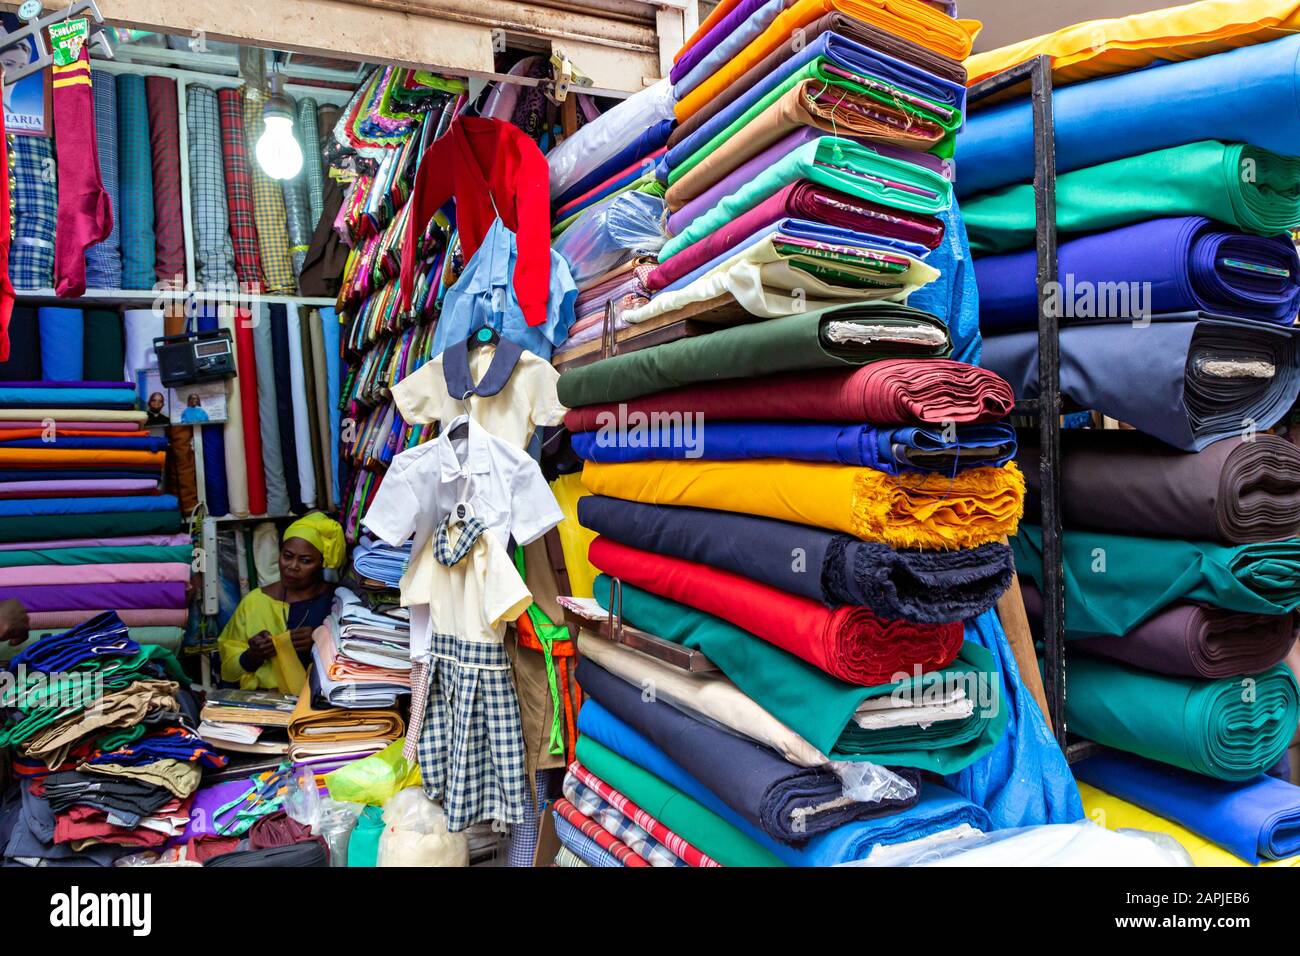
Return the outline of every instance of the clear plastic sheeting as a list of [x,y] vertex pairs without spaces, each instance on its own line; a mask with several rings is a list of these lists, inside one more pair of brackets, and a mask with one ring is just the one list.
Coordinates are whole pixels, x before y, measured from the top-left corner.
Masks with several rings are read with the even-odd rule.
[[638,256],[657,253],[667,240],[665,204],[662,198],[639,192],[629,192],[616,195],[589,208],[553,243],[553,248],[568,264],[575,283],[580,289],[592,280]]
[[907,780],[885,768],[869,762],[849,762],[833,761],[828,766],[841,780],[843,798],[858,803],[878,803],[883,800],[900,801],[909,799],[916,795],[916,788]]
[[381,867],[468,867],[469,851],[466,834],[448,832],[446,815],[439,803],[428,798],[421,787],[411,787],[398,792],[384,805],[383,816],[385,828],[379,842],[377,865]]
[[1070,824],[1054,824],[1002,830],[945,841],[921,840],[909,847],[893,847],[888,854],[874,853],[866,859],[845,864],[849,866],[929,866],[962,867],[1019,866],[1050,867],[1081,866],[1114,867],[1183,867],[1195,865],[1183,847],[1167,835],[1140,830],[1110,831],[1088,820]]
[[666,78],[631,96],[595,120],[587,124],[548,154],[552,198],[559,196],[573,185],[620,153],[628,143],[659,123],[673,118],[674,97],[670,81]]

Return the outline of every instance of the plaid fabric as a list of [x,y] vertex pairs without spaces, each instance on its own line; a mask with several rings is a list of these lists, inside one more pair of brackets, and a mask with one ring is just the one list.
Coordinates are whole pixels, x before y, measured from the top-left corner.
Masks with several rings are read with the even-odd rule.
[[297,290],[286,224],[286,212],[280,186],[263,171],[255,160],[255,146],[264,129],[262,96],[255,91],[248,91],[244,99],[244,121],[256,225],[266,291],[275,294],[292,294]]
[[585,868],[590,866],[584,861],[575,854],[567,847],[562,845],[558,851],[554,861],[556,866],[564,868]]
[[150,148],[149,120],[143,75],[119,74],[116,78],[120,191],[120,205],[114,210],[118,212],[122,259],[122,287],[133,290],[148,290],[154,288],[156,258],[154,228],[153,167]]
[[641,857],[652,865],[659,867],[686,867],[688,864],[593,790],[579,781],[571,771],[565,775],[563,787],[564,797],[585,816],[598,823],[601,827],[626,844]]
[[[280,185],[286,213],[286,225],[288,237],[290,257],[294,275],[300,275],[310,245],[313,224],[309,219],[310,215],[307,178],[303,170],[293,179],[280,181]],[[301,137],[295,125],[293,132],[302,150]],[[308,164],[304,158],[304,167]]]
[[413,662],[411,672],[411,686],[410,715],[402,754],[407,761],[418,761],[418,749],[424,717],[427,710],[427,698],[429,682],[429,671],[427,665],[421,662]]
[[165,283],[185,284],[186,260],[180,178],[180,148],[179,111],[176,81],[167,77],[147,76],[145,84],[153,168],[154,233],[156,250],[155,273],[158,280]]
[[643,868],[650,865],[634,852],[624,843],[584,815],[566,799],[560,798],[554,803],[554,812],[556,816],[557,834],[565,844],[570,846],[581,858],[585,855],[563,838],[568,831],[561,828],[562,824],[575,829],[584,837],[593,842],[603,851],[613,856],[619,866],[635,868]]
[[575,760],[569,767],[569,773],[577,782],[590,789],[630,820],[634,822],[671,852],[693,867],[717,867],[721,865],[670,830],[623,795],[598,778]]
[[245,138],[243,92],[239,89],[223,89],[217,92],[221,130],[229,229],[233,247],[235,267],[239,280],[249,292],[263,288],[262,265],[254,207],[253,188]]
[[17,289],[33,289],[52,288],[54,283],[55,229],[57,206],[57,175],[51,140],[43,137],[15,136],[11,140],[11,200],[14,211],[13,235],[9,259],[9,268],[12,284]]
[[599,846],[595,840],[583,834],[581,830],[571,824],[557,812],[553,811],[557,836],[563,845],[568,850],[587,866],[599,868],[620,868],[624,866],[613,854]]
[[309,97],[298,100],[296,131],[303,149],[310,217],[310,231],[314,231],[323,213],[324,195],[324,175],[322,150],[318,122],[318,107],[315,100]]
[[230,235],[222,157],[222,137],[216,91],[206,87],[191,85],[187,87],[187,123],[190,184],[197,280],[205,288],[234,288],[237,280],[234,262],[234,252]]
[[464,529],[453,547],[449,540],[449,529],[452,520],[450,514],[440,524],[435,534],[434,547],[434,555],[437,561],[448,568],[456,564],[466,557],[486,527],[481,520],[472,517],[464,522]]
[[119,218],[120,201],[119,188],[116,86],[113,75],[103,71],[91,70],[94,104],[98,159],[103,186],[109,197],[114,216],[112,229],[107,239],[89,248],[86,253],[86,283],[89,288],[104,289],[117,289],[122,287],[122,267]]

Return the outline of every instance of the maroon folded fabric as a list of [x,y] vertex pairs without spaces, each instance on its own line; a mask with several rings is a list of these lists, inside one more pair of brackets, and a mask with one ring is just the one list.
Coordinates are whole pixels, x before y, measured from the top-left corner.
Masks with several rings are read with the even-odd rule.
[[627,401],[574,408],[565,415],[565,425],[573,432],[594,430],[620,414],[664,412],[699,413],[721,419],[801,419],[894,425],[991,422],[1006,417],[1015,403],[1010,385],[992,371],[949,359],[900,359],[876,362],[855,370],[818,370],[686,386]]
[[810,220],[863,233],[918,243],[930,249],[936,248],[943,239],[944,227],[941,221],[931,217],[909,214],[867,202],[805,180],[800,180],[786,186],[756,206],[704,238],[685,248],[650,272],[646,280],[647,288],[656,292],[720,255],[736,247],[744,240],[782,219],[789,217]]
[[159,282],[184,284],[186,265],[181,194],[178,96],[175,80],[159,76],[147,76],[145,82],[151,141],[155,220],[154,225],[156,252],[155,271]]
[[280,811],[260,819],[252,825],[248,833],[250,847],[254,849],[266,849],[287,846],[308,841],[315,841],[328,851],[328,846],[323,837],[313,836],[311,828],[294,820],[284,812]]
[[722,619],[798,657],[826,673],[862,687],[892,682],[900,672],[910,674],[916,665],[927,671],[949,664],[956,658],[963,642],[963,623],[924,624],[879,618],[866,607],[841,606],[831,610],[819,602],[708,565],[633,548],[601,536],[590,543],[589,560],[599,570],[622,581]]
[[86,289],[85,251],[90,247],[106,239],[112,230],[113,214],[109,196],[104,188],[99,167],[95,110],[90,81],[88,51],[82,48],[75,63],[67,66],[54,65],[52,103],[56,143],[76,143],[81,148],[57,150],[58,212],[55,251],[55,290],[61,296],[80,297]]

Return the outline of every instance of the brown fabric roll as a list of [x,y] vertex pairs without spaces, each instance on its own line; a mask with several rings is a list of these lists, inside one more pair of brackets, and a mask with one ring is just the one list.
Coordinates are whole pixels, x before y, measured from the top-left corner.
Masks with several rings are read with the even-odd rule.
[[[1219,441],[1194,454],[1177,450],[1139,432],[1126,430],[1068,430],[1062,434],[1062,495],[1065,527],[1142,536],[1173,537],[1237,544],[1284,539],[1295,536],[1300,525],[1300,448],[1272,434],[1258,434],[1248,440],[1238,437]],[[1039,457],[1036,446],[1021,443],[1018,459],[1027,479],[1026,515],[1035,515],[1038,508]]]
[[809,79],[795,85],[739,131],[701,161],[667,190],[665,200],[670,210],[676,211],[747,161],[801,126],[811,127],[850,139],[883,143],[924,151],[944,137],[945,131],[937,124],[924,121],[843,87]]
[[[164,485],[167,491],[179,499],[182,513],[188,516],[198,504],[197,476],[193,438],[193,426],[169,426],[166,431],[169,444],[164,471]],[[183,303],[171,306],[164,320],[164,331],[166,335],[176,335],[185,331],[186,319]]]

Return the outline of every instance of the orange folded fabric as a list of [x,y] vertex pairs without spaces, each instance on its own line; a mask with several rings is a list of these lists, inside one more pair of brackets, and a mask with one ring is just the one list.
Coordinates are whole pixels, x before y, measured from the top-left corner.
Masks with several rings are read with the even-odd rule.
[[678,122],[684,122],[711,99],[786,41],[796,29],[806,26],[828,13],[837,11],[955,60],[965,60],[982,24],[972,20],[956,20],[918,0],[799,0],[794,5],[782,11],[765,30],[726,64],[678,102],[675,111]]
[[48,468],[55,467],[89,469],[108,464],[163,469],[165,453],[134,450],[40,448],[0,448],[0,467],[17,468]]

